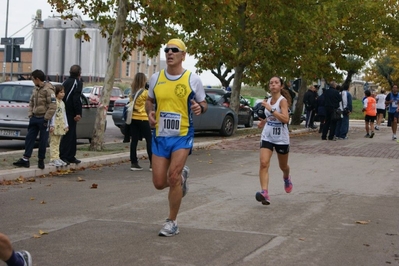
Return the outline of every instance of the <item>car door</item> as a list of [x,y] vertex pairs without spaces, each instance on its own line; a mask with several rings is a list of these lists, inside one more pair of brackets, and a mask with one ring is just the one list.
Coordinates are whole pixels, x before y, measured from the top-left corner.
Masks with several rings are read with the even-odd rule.
[[248,101],[243,97],[240,94],[240,103],[238,115],[239,119],[239,123],[237,123],[241,125],[243,124],[247,124],[250,116],[252,115],[252,111]]

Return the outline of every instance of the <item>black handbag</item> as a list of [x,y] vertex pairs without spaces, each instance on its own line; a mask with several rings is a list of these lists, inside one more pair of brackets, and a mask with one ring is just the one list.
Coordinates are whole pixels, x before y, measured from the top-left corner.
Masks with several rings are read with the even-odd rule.
[[337,121],[341,119],[342,119],[343,115],[342,117],[342,111],[339,109],[334,109],[333,113],[332,114],[332,120]]

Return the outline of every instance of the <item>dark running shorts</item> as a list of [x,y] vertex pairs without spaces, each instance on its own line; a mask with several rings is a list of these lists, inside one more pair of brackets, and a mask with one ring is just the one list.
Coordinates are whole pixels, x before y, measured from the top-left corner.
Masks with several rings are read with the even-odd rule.
[[277,153],[280,154],[288,154],[289,152],[289,145],[283,145],[275,144],[267,141],[263,141],[263,139],[260,144],[260,148],[265,148],[271,150],[272,152],[275,147]]

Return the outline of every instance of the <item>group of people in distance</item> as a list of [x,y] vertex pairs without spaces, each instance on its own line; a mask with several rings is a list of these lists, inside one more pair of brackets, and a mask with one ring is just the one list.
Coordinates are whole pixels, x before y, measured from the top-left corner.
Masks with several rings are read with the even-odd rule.
[[[207,111],[208,107],[205,98],[206,94],[199,76],[184,68],[182,64],[186,56],[187,49],[183,41],[179,39],[170,39],[164,49],[167,64],[167,68],[152,75],[149,80],[149,89],[136,98],[135,96],[145,85],[146,79],[141,72],[136,75],[132,85],[131,101],[135,99],[130,123],[131,141],[131,170],[141,170],[136,154],[137,142],[143,136],[147,142],[147,152],[149,157],[153,183],[154,187],[159,190],[169,188],[168,200],[169,204],[169,214],[163,226],[159,232],[158,236],[173,236],[179,234],[177,218],[182,199],[188,192],[188,180],[190,169],[186,164],[187,158],[191,154],[194,142],[194,132],[192,116],[201,114]],[[270,199],[268,190],[270,161],[274,150],[276,150],[280,168],[283,174],[283,183],[286,193],[290,193],[293,188],[288,161],[289,147],[290,143],[288,127],[289,116],[290,96],[284,88],[284,82],[280,77],[274,76],[269,80],[270,97],[262,102],[265,112],[265,119],[261,118],[258,127],[263,128],[260,143],[260,162],[259,177],[261,190],[255,193],[255,199],[264,205],[270,205]],[[30,128],[35,121],[35,129],[30,134],[35,137],[39,131],[46,137],[47,128],[50,120],[56,112],[57,100],[63,98],[68,111],[68,95],[73,95],[71,91],[65,88],[65,94],[62,98],[62,90],[58,91],[59,98],[51,87],[44,80],[44,75],[41,71],[39,76],[34,72],[32,76],[36,86],[35,92],[48,87],[48,96],[43,104],[46,108],[40,109],[31,106],[30,111],[32,115]],[[7,246],[7,253],[0,253],[0,258],[10,266],[21,265],[32,265],[32,259],[28,251],[14,252],[8,239],[5,235],[0,241],[0,247]],[[28,160],[32,151],[27,150],[16,166],[27,166],[23,163]],[[72,131],[71,122],[66,111],[67,119],[61,127],[68,133]],[[45,145],[40,151],[39,159],[43,161],[45,153]],[[76,122],[80,118],[71,114],[71,118]],[[59,128],[55,125],[52,132],[56,132]]]
[[[385,95],[385,90],[382,89],[379,94],[375,95],[371,90],[365,90],[365,96],[363,99],[363,111],[365,115],[365,122],[366,138],[373,138],[374,134],[375,134],[374,130],[380,130],[382,120],[388,111],[387,126],[391,127],[392,133],[392,140],[397,140],[396,131],[397,133],[397,127],[399,116],[399,96],[397,84],[393,84],[391,90],[392,91]],[[376,124],[373,123],[376,121]]]

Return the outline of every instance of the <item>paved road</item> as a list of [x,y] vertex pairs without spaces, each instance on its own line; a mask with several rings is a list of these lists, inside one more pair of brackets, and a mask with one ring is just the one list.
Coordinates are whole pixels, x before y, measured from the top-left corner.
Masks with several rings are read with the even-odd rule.
[[[264,206],[255,201],[254,194],[259,189],[258,172],[258,136],[219,143],[195,150],[188,160],[191,171],[189,180],[190,190],[183,201],[179,217],[180,235],[170,238],[157,237],[158,231],[167,215],[167,191],[158,191],[153,188],[147,160],[141,162],[146,170],[139,172],[130,172],[128,162],[78,171],[67,175],[38,178],[32,183],[0,187],[1,230],[10,236],[16,248],[28,249],[34,257],[34,265],[116,265],[287,265],[399,265],[399,170],[398,157],[399,144],[390,140],[389,129],[380,130],[374,139],[365,139],[363,129],[352,129],[347,141],[321,141],[318,133],[298,135],[292,138],[292,147],[289,160],[294,186],[292,194],[285,194],[276,156],[272,156],[270,190],[272,205]],[[390,156],[379,155],[379,150],[391,149]],[[36,238],[40,230],[48,233]],[[98,184],[98,189],[91,189],[92,184]]]

